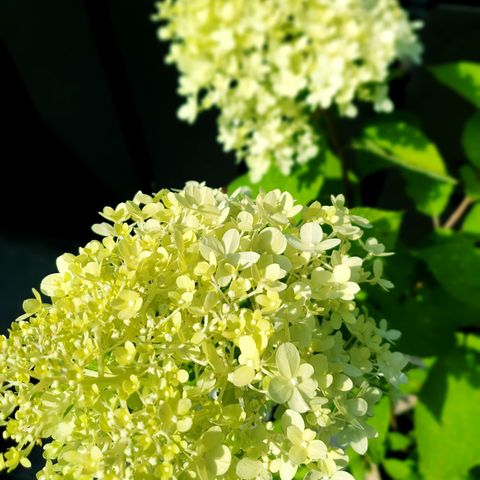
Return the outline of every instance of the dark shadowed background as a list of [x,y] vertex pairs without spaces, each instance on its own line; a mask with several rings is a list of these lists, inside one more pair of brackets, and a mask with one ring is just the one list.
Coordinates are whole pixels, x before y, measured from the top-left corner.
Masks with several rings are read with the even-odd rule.
[[[215,112],[203,113],[193,127],[178,121],[175,114],[182,100],[176,95],[177,71],[163,62],[167,47],[156,38],[157,25],[150,20],[155,2],[148,0],[3,0],[0,4],[0,114],[2,121],[0,150],[1,210],[0,235],[0,329],[2,333],[21,312],[21,303],[45,275],[54,271],[56,257],[67,250],[72,252],[93,237],[89,226],[99,220],[97,213],[105,205],[114,205],[133,196],[140,189],[148,193],[164,187],[182,187],[187,180],[205,181],[212,186],[226,186],[243,168],[235,165],[233,156],[224,154],[216,141]],[[412,0],[402,2],[412,15],[425,21],[426,25],[421,34],[426,47],[425,62],[431,64],[462,60],[480,61],[480,4],[479,0],[452,2]],[[414,71],[391,86],[395,103],[400,109],[405,103],[425,119],[425,130],[448,156],[455,156],[450,139],[459,136],[463,121],[450,122],[443,112],[456,111],[456,119],[466,119],[469,113],[466,107],[424,72]],[[32,472],[19,470],[11,475],[0,474],[1,479],[33,479]],[[380,189],[381,176],[371,180]],[[415,94],[421,87],[429,96]],[[425,81],[432,86],[425,90]]]

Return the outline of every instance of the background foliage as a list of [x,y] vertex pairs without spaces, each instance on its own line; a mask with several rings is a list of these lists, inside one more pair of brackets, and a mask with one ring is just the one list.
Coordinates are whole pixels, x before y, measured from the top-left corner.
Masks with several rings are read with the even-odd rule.
[[[388,259],[386,275],[397,287],[387,296],[367,291],[365,300],[403,334],[397,347],[411,356],[410,383],[379,405],[373,424],[380,432],[379,438],[372,441],[366,458],[352,456],[352,472],[356,478],[382,479],[471,480],[480,478],[480,451],[478,406],[480,399],[480,49],[480,9],[476,1],[456,3],[416,1],[403,3],[426,22],[422,35],[425,47],[425,64],[392,82],[396,113],[379,116],[366,107],[357,120],[340,120],[333,111],[319,117],[319,129],[326,131],[324,148],[317,159],[286,177],[271,169],[260,186],[265,189],[282,186],[303,201],[329,198],[330,193],[346,192],[350,204],[374,223],[374,235],[398,253]],[[2,91],[3,116],[10,122],[2,140],[10,173],[3,176],[0,252],[1,318],[3,329],[21,312],[21,301],[30,295],[28,290],[54,269],[54,258],[64,251],[71,251],[91,237],[88,226],[98,220],[95,214],[101,207],[131,197],[140,187],[147,192],[162,187],[178,187],[191,178],[231,189],[248,181],[231,157],[224,155],[215,141],[214,115],[204,115],[192,128],[177,121],[174,113],[181,100],[175,97],[176,71],[161,64],[167,46],[157,43],[154,25],[147,20],[152,10],[151,2],[105,1],[42,1],[6,1],[0,7],[1,59],[6,87]],[[33,478],[30,473],[19,471],[5,478]]]

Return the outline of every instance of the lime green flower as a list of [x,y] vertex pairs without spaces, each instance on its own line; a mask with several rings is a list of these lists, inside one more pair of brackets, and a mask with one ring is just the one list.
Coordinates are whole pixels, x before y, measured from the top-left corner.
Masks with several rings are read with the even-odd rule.
[[267,479],[277,472],[282,480],[291,480],[301,467],[314,479],[347,479],[345,449],[350,446],[363,453],[374,432],[366,422],[383,392],[377,387],[404,382],[405,356],[390,349],[400,333],[370,318],[364,306],[357,306],[356,293],[364,283],[383,286],[378,260],[385,254],[384,247],[371,248],[360,240],[366,220],[350,215],[342,196],[333,197],[331,205],[298,206],[290,194],[276,190],[252,198],[239,191],[231,196],[191,181],[181,191],[162,190],[153,196],[139,193],[131,200],[101,212],[106,221],[92,228],[104,238],[90,242],[75,255],[66,253],[57,259],[57,272],[47,276],[24,304],[25,313],[12,323],[7,336],[0,336],[0,428],[13,445],[0,455],[0,471],[31,466],[28,457],[34,445],[42,445],[45,464],[38,474],[38,480],[78,479],[83,480],[202,479]]
[[300,364],[300,355],[296,347],[290,343],[284,343],[277,348],[276,353],[276,365],[280,374],[272,378],[269,384],[268,391],[271,398],[279,404],[288,403],[289,407],[295,411],[304,413],[309,410],[308,400],[314,397],[317,386],[317,383],[311,378],[314,372],[314,368],[308,363]]
[[[301,2],[294,0],[274,0],[266,2],[246,0],[163,0],[157,2],[158,12],[152,18],[162,22],[159,32],[160,39],[172,42],[166,62],[175,64],[180,72],[179,93],[187,99],[178,112],[181,119],[192,123],[200,112],[215,107],[219,109],[219,140],[227,151],[235,151],[238,159],[246,162],[253,181],[258,181],[273,163],[286,175],[295,163],[304,164],[319,152],[319,136],[313,124],[313,112],[336,106],[344,116],[356,116],[355,100],[372,102],[377,111],[391,111],[393,106],[388,96],[388,83],[389,68],[394,61],[419,63],[422,49],[414,33],[420,26],[418,22],[410,22],[397,0],[342,0]],[[116,215],[122,215],[121,208]]]

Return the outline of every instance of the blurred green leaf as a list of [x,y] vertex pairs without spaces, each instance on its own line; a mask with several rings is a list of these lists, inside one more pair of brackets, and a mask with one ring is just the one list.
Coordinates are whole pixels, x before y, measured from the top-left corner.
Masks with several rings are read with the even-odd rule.
[[463,165],[460,170],[460,174],[462,181],[464,185],[466,195],[471,198],[475,200],[480,199],[480,171],[476,171],[472,166],[468,165]]
[[456,182],[448,173],[444,162],[436,147],[423,133],[420,129],[407,121],[392,119],[383,120],[368,124],[363,130],[363,137],[354,143],[354,147],[368,151],[389,162],[396,164],[405,169],[415,171],[427,176],[452,183]]
[[447,206],[454,188],[452,184],[427,177],[416,173],[404,171],[403,175],[406,181],[406,193],[413,200],[416,210],[428,216],[440,216]]
[[374,409],[374,416],[369,419],[368,422],[378,433],[377,437],[369,440],[368,455],[373,462],[379,464],[385,456],[386,450],[386,440],[391,414],[391,407],[390,398],[384,396]]
[[462,231],[466,233],[476,234],[480,234],[480,204],[475,204],[468,213],[465,218],[462,227]]
[[388,444],[389,448],[393,451],[400,452],[405,451],[412,443],[412,438],[399,432],[390,432],[388,435]]
[[396,243],[401,225],[402,222],[403,212],[378,209],[369,207],[355,207],[350,210],[351,213],[365,218],[369,220],[373,228],[365,231],[364,238],[373,237],[377,238],[379,242],[383,243],[386,247],[387,250],[392,250]]
[[304,165],[297,165],[293,167],[291,173],[287,176],[283,175],[273,164],[260,182],[255,184],[251,182],[247,173],[237,178],[228,186],[227,190],[230,194],[240,187],[247,187],[251,189],[253,198],[259,193],[260,189],[267,191],[273,190],[277,188],[290,192],[299,204],[306,204],[317,198],[319,192],[324,182],[326,165],[330,168],[335,169],[334,165],[335,161],[334,154],[328,150],[324,150],[322,154]]
[[404,394],[416,394],[420,391],[422,387],[425,382],[428,375],[430,364],[435,360],[431,358],[426,359],[422,359],[426,366],[411,369],[407,371],[408,383],[400,385],[400,391]]
[[473,239],[465,237],[459,234],[442,237],[438,236],[436,244],[430,246],[420,250],[420,258],[425,261],[428,267],[435,277],[449,294],[475,308],[480,308],[480,250],[476,247]]
[[365,457],[357,453],[350,448],[346,451],[349,458],[348,471],[353,475],[355,479],[361,480],[365,479],[367,472],[367,463]]
[[480,111],[476,111],[470,118],[467,122],[463,131],[462,139],[463,147],[468,159],[477,167],[480,168]]
[[480,401],[480,372],[479,355],[475,352],[459,349],[455,349],[443,355],[432,369],[428,379],[419,395],[419,401],[415,410],[415,431],[417,436],[420,472],[424,480],[463,480],[471,467],[477,465],[480,458],[480,443],[479,439],[480,419],[478,408]]
[[413,461],[409,460],[402,460],[394,458],[391,458],[384,460],[383,465],[384,469],[392,479],[397,480],[402,480],[410,478],[413,472],[414,466]]
[[461,95],[480,109],[480,64],[471,62],[458,62],[440,65],[430,68],[437,80],[446,85]]

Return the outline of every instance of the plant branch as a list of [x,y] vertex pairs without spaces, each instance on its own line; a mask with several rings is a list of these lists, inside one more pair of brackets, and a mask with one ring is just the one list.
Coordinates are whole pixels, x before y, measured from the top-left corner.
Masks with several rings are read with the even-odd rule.
[[462,217],[470,205],[474,202],[472,198],[465,196],[464,198],[454,211],[452,213],[443,226],[443,228],[453,228],[455,225]]

